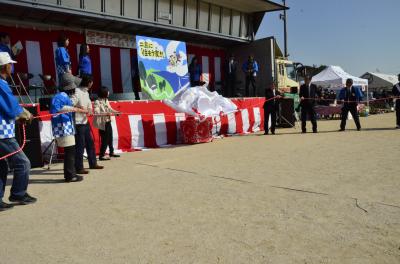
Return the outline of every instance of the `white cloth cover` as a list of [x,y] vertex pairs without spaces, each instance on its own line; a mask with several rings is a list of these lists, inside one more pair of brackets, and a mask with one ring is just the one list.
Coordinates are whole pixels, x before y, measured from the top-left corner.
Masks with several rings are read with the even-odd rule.
[[230,100],[220,95],[216,92],[210,92],[206,87],[202,86],[198,86],[182,90],[176,95],[174,99],[170,100],[163,100],[163,102],[178,112],[180,112],[195,116],[196,114],[195,110],[202,115],[207,116],[213,116],[218,115],[222,112],[226,114],[233,112],[237,110],[237,106]]
[[323,88],[327,88],[335,90],[343,88],[346,84],[346,80],[350,78],[353,79],[353,86],[360,86],[364,87],[368,86],[368,80],[353,76],[346,72],[339,66],[329,66],[324,70],[318,74],[313,77],[311,82],[318,86],[322,86]]

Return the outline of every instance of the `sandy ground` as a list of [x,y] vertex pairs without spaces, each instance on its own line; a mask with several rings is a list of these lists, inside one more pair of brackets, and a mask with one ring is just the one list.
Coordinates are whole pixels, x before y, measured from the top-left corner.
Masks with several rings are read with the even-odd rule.
[[62,165],[56,165],[51,171],[33,170],[29,192],[40,199],[37,204],[20,207],[0,214],[0,264],[29,263],[273,263],[347,263],[351,264],[386,263],[400,264],[400,130],[393,130],[394,113],[361,119],[364,130],[360,132],[355,131],[353,121],[348,122],[349,131],[342,133],[337,132],[339,121],[319,121],[320,133],[301,135],[296,129],[280,129],[277,136],[253,135],[227,138],[207,144],[124,154],[120,159],[102,163],[107,169],[90,173],[82,183],[62,184]]

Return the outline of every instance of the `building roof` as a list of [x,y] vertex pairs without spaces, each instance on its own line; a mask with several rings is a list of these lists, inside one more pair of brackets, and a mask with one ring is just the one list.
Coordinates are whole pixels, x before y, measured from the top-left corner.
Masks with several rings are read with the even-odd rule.
[[[362,75],[362,78],[370,79],[369,80],[374,78],[375,77],[379,78],[384,81],[389,83],[392,85],[394,85],[398,83],[398,77],[395,75],[386,74],[373,72],[366,72],[366,73]],[[369,77],[372,75],[372,78]]]
[[202,1],[207,2],[234,9],[240,11],[248,13],[267,12],[277,11],[281,10],[288,9],[288,8],[282,5],[276,3],[272,1],[264,0],[244,0],[246,1],[240,0],[217,0],[219,1],[211,0],[204,0]]

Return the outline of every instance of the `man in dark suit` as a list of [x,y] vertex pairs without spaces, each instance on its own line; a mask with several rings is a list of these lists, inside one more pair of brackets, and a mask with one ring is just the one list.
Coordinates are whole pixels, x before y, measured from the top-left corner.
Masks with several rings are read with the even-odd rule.
[[358,87],[354,87],[353,84],[353,80],[351,79],[347,79],[346,83],[346,87],[342,88],[339,95],[339,100],[343,102],[343,107],[342,107],[340,131],[345,131],[346,123],[349,111],[352,115],[358,131],[362,130],[361,129],[357,107],[358,106],[358,102],[362,100],[363,96],[362,92],[361,91]]
[[[281,97],[279,92],[275,90],[274,86],[271,86],[270,88],[266,90],[266,100],[263,107],[264,107],[264,131],[265,131],[264,135],[268,135],[270,130],[273,135],[275,134],[276,120],[276,114],[279,104],[279,100]],[[271,127],[269,130],[269,119],[271,116]]]
[[317,125],[315,107],[315,98],[318,96],[319,92],[316,85],[312,84],[311,83],[311,77],[306,75],[305,79],[305,83],[300,87],[300,91],[299,95],[301,102],[300,100],[301,111],[302,129],[302,133],[306,133],[306,126],[307,116],[309,116],[312,124],[313,133],[317,133]]
[[226,87],[225,96],[230,97],[234,97],[236,93],[237,72],[238,67],[238,63],[236,60],[234,55],[232,54],[229,59],[229,60],[226,64],[226,74],[227,78]]
[[399,83],[398,83],[394,86],[392,91],[393,95],[393,96],[397,97],[396,100],[395,108],[396,110],[396,128],[399,129],[400,129],[400,73],[398,76]]

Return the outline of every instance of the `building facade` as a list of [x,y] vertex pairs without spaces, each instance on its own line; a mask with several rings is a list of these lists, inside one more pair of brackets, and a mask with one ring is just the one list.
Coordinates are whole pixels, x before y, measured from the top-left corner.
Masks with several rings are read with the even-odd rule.
[[[274,2],[263,0],[223,0],[217,1],[199,0],[15,0],[0,0],[0,31],[8,32],[11,36],[11,42],[21,41],[25,49],[18,58],[19,63],[17,67],[17,71],[56,76],[53,55],[58,36],[62,33],[68,35],[71,41],[69,51],[71,55],[73,65],[77,65],[78,51],[80,44],[87,42],[90,35],[92,42],[92,58],[94,66],[94,78],[97,85],[111,86],[114,93],[127,93],[131,91],[132,82],[130,78],[131,66],[131,58],[136,53],[135,44],[128,41],[136,35],[140,35],[187,41],[189,58],[197,55],[203,66],[203,77],[213,89],[222,82],[224,73],[223,65],[230,50],[236,47],[252,43],[265,13],[284,9],[285,7]],[[29,81],[31,85],[39,81],[38,76]]]

